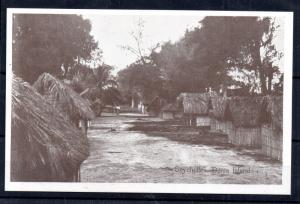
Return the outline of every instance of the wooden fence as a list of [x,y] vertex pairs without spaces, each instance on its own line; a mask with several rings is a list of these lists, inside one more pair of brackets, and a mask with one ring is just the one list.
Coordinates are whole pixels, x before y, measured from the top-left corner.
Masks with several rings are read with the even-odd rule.
[[277,130],[273,127],[270,125],[263,125],[261,129],[262,147],[262,153],[265,155],[278,160],[282,160],[282,147],[283,149],[282,142],[282,131]]

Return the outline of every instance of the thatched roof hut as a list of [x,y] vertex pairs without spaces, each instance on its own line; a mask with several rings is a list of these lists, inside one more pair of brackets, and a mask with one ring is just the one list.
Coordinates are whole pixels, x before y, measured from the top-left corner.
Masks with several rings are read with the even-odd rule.
[[261,125],[261,113],[263,109],[264,97],[232,97],[230,100],[229,104],[229,108],[232,119],[233,124],[237,127],[255,127]]
[[235,126],[253,127],[261,125],[261,123],[271,123],[275,125],[279,128],[282,128],[282,104],[283,106],[282,96],[266,96],[262,97],[258,96],[254,97],[226,97],[215,96],[211,97],[212,108],[211,115],[215,118],[219,120],[232,120]]
[[229,139],[234,133],[234,129],[232,124],[230,111],[229,108],[230,98],[216,95],[211,97],[211,102],[212,108],[210,111],[211,120],[210,123],[211,131],[214,132],[219,132],[227,134]]
[[222,121],[225,120],[230,120],[231,118],[230,112],[229,109],[230,98],[226,97],[219,96],[215,95],[216,96],[211,97],[211,106],[212,104],[211,116],[217,119]]
[[252,146],[250,147],[260,148],[262,139],[261,136],[261,114],[263,109],[264,103],[264,97],[254,96],[256,97],[232,97],[229,102],[229,109],[234,130],[234,134],[229,134],[228,137],[229,142],[235,145],[240,146]]
[[12,111],[11,144],[11,181],[73,181],[77,174],[81,163],[88,155],[88,142],[76,128],[62,117],[57,109],[52,106],[33,88],[27,83],[18,78],[14,77],[12,91]]
[[161,117],[164,119],[168,119],[181,118],[183,114],[183,111],[182,104],[178,103],[178,101],[172,103],[170,103],[164,106],[163,107],[161,110]]
[[206,115],[207,115],[209,111],[209,110],[211,94],[209,93],[182,93],[178,96],[177,100],[178,100],[182,103],[183,107],[183,110],[184,114]]
[[36,90],[42,95],[56,108],[61,112],[62,112],[67,119],[73,122],[77,125],[80,119],[89,120],[95,117],[94,113],[90,107],[90,103],[62,82],[51,75],[47,73],[43,73],[33,85]]

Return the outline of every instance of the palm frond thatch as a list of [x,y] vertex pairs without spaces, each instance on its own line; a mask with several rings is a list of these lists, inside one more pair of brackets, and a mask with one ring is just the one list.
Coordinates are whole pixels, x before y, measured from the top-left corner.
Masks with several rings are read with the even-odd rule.
[[101,94],[101,92],[99,88],[95,87],[93,88],[87,88],[83,91],[80,94],[80,96],[93,102],[94,101],[100,98]]
[[170,103],[166,105],[162,108],[162,111],[167,112],[178,112],[179,111],[179,107],[177,103]]
[[56,109],[52,106],[39,94],[30,85],[19,78],[14,77],[12,91],[12,111],[11,144],[11,181],[73,181],[74,175],[78,170],[81,163],[88,155],[88,141],[73,125],[64,119]]
[[80,119],[85,119],[89,120],[95,117],[94,113],[90,107],[90,103],[62,82],[51,75],[47,73],[43,73],[33,85],[39,93],[45,97],[49,102],[61,112],[62,112],[67,119],[71,121],[76,122]]
[[104,107],[104,106],[103,102],[99,99],[95,100],[91,105],[91,107],[94,112],[97,116],[100,116],[102,112],[102,110]]
[[229,102],[229,109],[231,116],[233,124],[237,127],[255,127],[261,125],[261,113],[263,108],[264,98],[265,97],[232,97]]
[[186,114],[192,114],[203,115],[207,115],[209,110],[209,105],[211,96],[210,93],[183,93],[177,98],[182,102],[183,108],[183,112]]
[[271,122],[273,126],[282,131],[283,121],[283,97],[281,96],[268,96],[267,99],[268,100],[267,105],[267,111],[270,113],[271,117]]
[[217,119],[222,121],[223,120],[230,120],[229,105],[230,98],[229,97],[225,97],[214,95],[216,96],[211,97],[211,103],[212,107],[211,116],[212,116]]

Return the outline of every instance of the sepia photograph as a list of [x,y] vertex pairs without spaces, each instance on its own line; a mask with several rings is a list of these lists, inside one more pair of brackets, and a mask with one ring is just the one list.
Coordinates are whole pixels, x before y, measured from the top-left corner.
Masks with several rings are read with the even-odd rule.
[[293,12],[166,11],[162,10],[87,10],[42,9],[7,9],[7,49],[5,179],[5,191],[107,192],[168,193],[224,193],[247,194],[290,194],[291,172],[292,82]]

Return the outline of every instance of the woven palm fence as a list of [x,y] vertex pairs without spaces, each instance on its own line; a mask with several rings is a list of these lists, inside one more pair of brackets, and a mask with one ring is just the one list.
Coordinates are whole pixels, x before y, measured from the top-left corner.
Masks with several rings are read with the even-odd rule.
[[211,119],[210,123],[211,131],[214,132],[218,132],[226,134],[230,137],[231,139],[233,134],[235,134],[233,125],[231,119],[231,115],[229,109],[230,98],[226,97],[218,96],[213,96],[211,99],[212,109],[210,112]]
[[263,110],[264,97],[232,97],[229,102],[229,110],[231,115],[231,119],[233,124],[235,133],[229,136],[229,142],[236,145],[247,146],[255,147],[260,148],[262,143],[261,136],[261,114]]
[[283,135],[282,128],[283,104],[283,100],[282,96],[270,96],[266,97],[266,104],[267,102],[266,110],[269,117],[264,121],[262,127],[261,131],[262,137],[262,153],[273,158],[278,160],[282,160],[282,150],[283,146],[282,145]]
[[209,93],[182,93],[178,98],[178,100],[182,101],[183,109],[184,114],[206,115],[208,114],[209,109],[209,105],[210,97],[211,97]]

